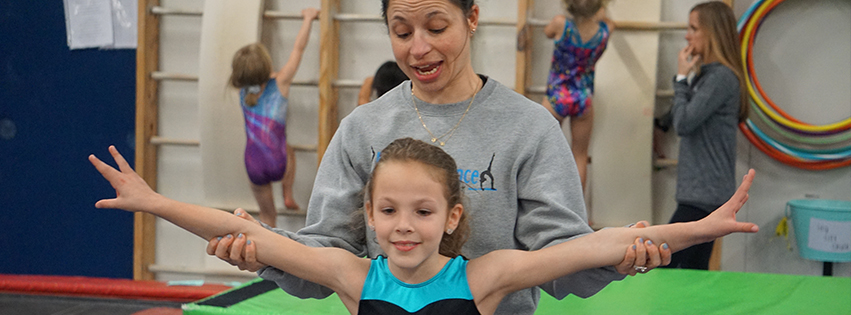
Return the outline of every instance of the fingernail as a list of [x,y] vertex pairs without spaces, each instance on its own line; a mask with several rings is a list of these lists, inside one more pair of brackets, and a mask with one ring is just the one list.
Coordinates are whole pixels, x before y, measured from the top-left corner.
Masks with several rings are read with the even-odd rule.
[[229,233],[226,237],[230,239],[230,238],[234,237],[230,234]]
[[632,245],[632,249],[635,250],[636,249],[636,245]]
[[216,238],[218,239],[216,240],[220,240],[223,238],[220,236]]
[[668,249],[668,247],[669,247],[667,243],[663,243],[662,246],[663,249]]
[[644,242],[643,238],[639,238],[639,242],[642,243]]
[[251,240],[248,240],[246,243],[246,245],[250,245],[251,244]]
[[653,245],[652,241],[651,240],[647,240],[646,244],[649,245]]
[[244,236],[243,233],[239,233],[237,237],[238,238],[242,238]]
[[237,210],[233,213],[238,216],[242,214],[240,210]]

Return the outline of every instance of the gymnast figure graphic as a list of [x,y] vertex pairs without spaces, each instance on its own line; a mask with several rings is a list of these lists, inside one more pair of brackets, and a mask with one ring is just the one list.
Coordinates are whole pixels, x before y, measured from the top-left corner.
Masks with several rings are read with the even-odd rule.
[[487,169],[481,173],[480,178],[480,188],[483,192],[484,190],[483,185],[486,180],[485,176],[489,176],[490,178],[491,187],[490,190],[495,190],[494,185],[494,178],[491,172],[491,170],[495,155],[495,153],[494,152],[490,161],[489,165]]

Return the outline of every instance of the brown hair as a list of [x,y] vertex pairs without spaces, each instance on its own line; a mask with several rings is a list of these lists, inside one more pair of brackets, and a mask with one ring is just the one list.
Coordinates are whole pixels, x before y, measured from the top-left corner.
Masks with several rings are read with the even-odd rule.
[[[239,89],[251,86],[264,84],[269,81],[272,70],[272,61],[269,52],[262,43],[253,43],[239,49],[235,54],[232,61],[232,72],[228,82],[232,86]],[[251,106],[256,104],[262,92],[252,93],[246,91],[245,98],[246,105]]]
[[597,14],[597,12],[608,4],[609,0],[563,0],[563,2],[567,8],[567,10],[574,18],[579,19],[584,19],[592,17]]
[[740,46],[736,24],[737,22],[731,7],[723,2],[715,1],[709,1],[697,5],[692,8],[691,12],[697,12],[698,16],[698,23],[709,39],[706,48],[705,54],[712,54],[719,62],[733,71],[739,80],[740,96],[740,100],[739,121],[742,122],[747,119],[748,113],[748,99],[745,81],[743,64],[740,55]]
[[[456,6],[461,10],[465,17],[470,15],[472,9],[475,4],[475,0],[446,0]],[[381,0],[382,8],[381,15],[386,26],[388,24],[387,15],[387,10],[389,6],[389,0]]]
[[[412,138],[402,138],[394,141],[380,152],[379,159],[364,189],[364,196],[368,199],[372,198],[371,194],[374,184],[376,170],[389,161],[408,162],[418,162],[430,167],[430,173],[438,181],[444,184],[444,195],[447,201],[447,208],[450,209],[458,204],[463,205],[463,193],[462,186],[457,174],[457,167],[453,158],[440,148]],[[457,227],[452,234],[444,233],[439,246],[439,254],[449,257],[455,257],[461,255],[461,248],[466,241],[470,233],[466,212],[462,211]],[[367,213],[372,209],[366,209]]]

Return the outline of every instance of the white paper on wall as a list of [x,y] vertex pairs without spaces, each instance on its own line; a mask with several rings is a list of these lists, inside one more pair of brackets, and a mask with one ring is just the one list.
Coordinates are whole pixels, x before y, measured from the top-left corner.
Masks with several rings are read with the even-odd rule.
[[113,33],[114,43],[111,48],[122,49],[122,48],[133,49],[137,48],[137,35],[138,31],[137,27],[138,13],[138,9],[137,0],[111,0],[112,6]]
[[71,49],[91,48],[112,45],[113,41],[112,14],[110,0],[65,0],[66,21],[68,37],[68,44]]
[[66,18],[66,26],[68,46],[72,49],[97,48],[127,48],[134,49],[137,45],[137,0],[63,0]]

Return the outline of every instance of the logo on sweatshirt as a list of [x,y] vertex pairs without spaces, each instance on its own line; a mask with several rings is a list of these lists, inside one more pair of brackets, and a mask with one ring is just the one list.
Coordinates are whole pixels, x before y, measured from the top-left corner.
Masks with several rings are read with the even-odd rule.
[[495,152],[491,158],[487,168],[484,171],[464,169],[458,169],[459,176],[460,180],[467,184],[468,190],[481,191],[497,191],[494,184],[494,177],[491,171],[493,162],[495,158]]
[[[496,191],[494,177],[492,171],[492,167],[495,157],[495,153],[493,153],[486,169],[482,171],[466,169],[458,169],[459,179],[463,182],[467,184],[468,190],[479,191]],[[381,152],[379,151],[375,151],[373,147],[370,147],[373,163],[373,167],[380,160]]]

